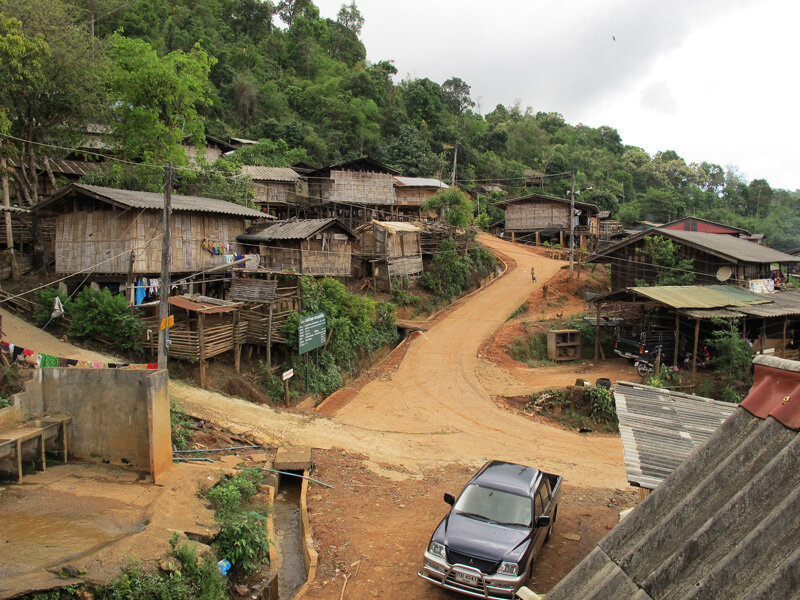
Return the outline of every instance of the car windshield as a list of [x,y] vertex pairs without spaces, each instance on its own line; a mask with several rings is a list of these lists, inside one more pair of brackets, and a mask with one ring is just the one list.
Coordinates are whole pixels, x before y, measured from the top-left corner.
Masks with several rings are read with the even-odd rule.
[[465,515],[507,525],[531,526],[531,517],[532,501],[528,497],[480,486],[476,484],[471,484],[465,489],[454,506],[454,510]]

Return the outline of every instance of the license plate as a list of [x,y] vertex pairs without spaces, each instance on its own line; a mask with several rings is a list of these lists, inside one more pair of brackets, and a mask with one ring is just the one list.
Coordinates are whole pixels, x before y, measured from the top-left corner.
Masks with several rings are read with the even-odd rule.
[[472,586],[477,588],[479,579],[476,575],[469,574],[456,571],[454,574],[457,582]]

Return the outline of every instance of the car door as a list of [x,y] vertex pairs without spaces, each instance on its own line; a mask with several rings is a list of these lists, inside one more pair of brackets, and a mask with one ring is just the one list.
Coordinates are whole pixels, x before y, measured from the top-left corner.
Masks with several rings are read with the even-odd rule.
[[536,522],[540,516],[547,514],[547,510],[550,496],[549,485],[546,479],[540,483],[534,498],[534,526],[535,528],[533,533],[534,537],[534,555],[538,554],[539,551],[543,545],[548,531],[548,527],[535,527]]

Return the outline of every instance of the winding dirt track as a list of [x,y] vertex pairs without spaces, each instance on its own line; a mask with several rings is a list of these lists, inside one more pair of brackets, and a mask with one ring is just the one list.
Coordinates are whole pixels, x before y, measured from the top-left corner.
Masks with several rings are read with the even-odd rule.
[[[478,380],[478,347],[529,296],[533,288],[552,277],[564,263],[540,257],[523,247],[491,236],[482,236],[480,242],[514,259],[517,266],[479,292],[466,299],[425,333],[412,341],[398,369],[389,376],[368,383],[331,418],[311,417],[279,411],[171,380],[170,395],[182,400],[187,413],[238,433],[248,433],[263,441],[326,448],[334,447],[367,455],[369,468],[389,477],[421,476],[425,468],[460,462],[476,467],[491,458],[521,462],[564,475],[572,485],[605,488],[626,488],[622,449],[618,435],[580,434],[525,419],[499,409]],[[79,350],[2,311],[6,339],[43,352],[80,358],[96,357],[95,353]],[[535,265],[538,281],[535,285],[530,278],[530,267]]]
[[[330,419],[305,417],[282,412],[179,384],[173,386],[172,395],[182,398],[188,413],[238,431],[244,431],[279,442],[325,448],[336,447],[365,454],[373,461],[369,466],[385,475],[420,474],[425,467],[461,462],[476,466],[492,457],[525,463],[562,474],[574,485],[607,488],[627,488],[619,436],[580,434],[524,419],[497,408],[477,378],[479,345],[530,295],[532,288],[551,278],[564,263],[540,257],[524,247],[485,235],[479,241],[514,259],[518,266],[463,302],[428,331],[410,342],[410,347],[398,369],[388,377],[368,383]],[[535,285],[530,278],[530,267],[535,265],[538,281]]]

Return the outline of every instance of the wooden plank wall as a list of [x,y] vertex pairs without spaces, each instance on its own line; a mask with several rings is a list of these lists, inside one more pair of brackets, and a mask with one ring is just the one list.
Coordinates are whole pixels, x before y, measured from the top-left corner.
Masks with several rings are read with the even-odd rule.
[[[135,247],[134,275],[159,274],[161,267],[161,214],[157,211],[101,211],[81,211],[58,215],[56,222],[56,273],[76,272],[91,267],[94,273],[127,273],[129,269],[130,250]],[[172,272],[190,272],[202,270],[226,263],[223,255],[212,255],[201,247],[206,237],[214,245],[231,244],[231,253],[238,251],[236,236],[244,232],[245,224],[242,218],[200,213],[179,212],[171,216]]]
[[394,180],[391,174],[385,173],[354,171],[334,171],[330,172],[333,185],[328,200],[332,201],[386,205],[393,205],[395,201],[394,188]]
[[297,191],[294,183],[282,182],[254,182],[254,188],[256,196],[254,200],[255,204],[265,204],[269,202],[280,201],[288,201],[291,195],[293,199]]
[[397,205],[410,206],[420,206],[440,190],[436,188],[415,188],[395,187],[395,197]]
[[405,275],[417,275],[423,273],[423,264],[422,255],[415,257],[392,258],[387,261],[388,273],[390,277],[395,277]]

